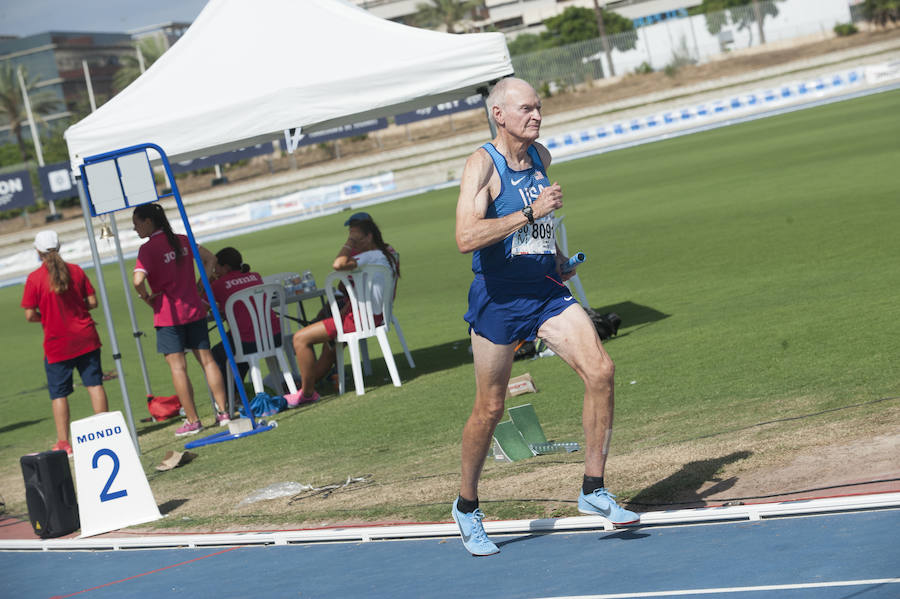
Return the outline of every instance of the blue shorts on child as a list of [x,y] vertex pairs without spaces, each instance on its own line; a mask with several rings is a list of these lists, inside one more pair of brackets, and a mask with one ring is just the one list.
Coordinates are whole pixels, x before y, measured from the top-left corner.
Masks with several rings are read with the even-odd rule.
[[53,363],[48,363],[45,358],[45,369],[49,394],[51,399],[67,397],[73,392],[73,370],[77,368],[81,377],[82,383],[87,387],[102,385],[102,379],[103,375],[101,363],[101,351],[100,348],[73,358]]

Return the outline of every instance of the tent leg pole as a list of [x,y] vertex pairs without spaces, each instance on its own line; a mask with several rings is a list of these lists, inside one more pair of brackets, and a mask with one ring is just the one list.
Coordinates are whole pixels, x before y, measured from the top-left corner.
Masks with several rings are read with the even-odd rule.
[[[160,155],[173,196],[184,226],[185,230],[207,298],[214,297],[203,262],[199,254],[198,247],[173,174],[167,158],[161,148],[151,145]],[[217,325],[225,352],[235,380],[237,390],[240,395],[245,411],[251,421],[252,428],[257,429],[257,421],[251,409],[243,383],[239,378],[237,366],[229,338],[226,333],[220,312],[215,301],[210,301],[210,308]]]
[[88,205],[85,192],[83,186],[85,181],[81,180],[77,185],[79,196],[98,283],[97,287],[99,291],[110,340],[110,344],[115,362],[129,428],[136,450],[139,456],[141,451],[134,423],[118,346],[117,338],[111,313],[102,270],[102,265],[97,248],[93,225],[91,219],[91,211]]
[[136,318],[133,299],[130,291],[131,285],[126,272],[124,262],[124,258],[119,237],[118,232],[115,214],[110,214],[110,227],[112,231],[122,280],[125,297],[131,323],[133,335],[136,342],[138,355],[145,386],[146,395],[151,398],[152,392],[148,372],[140,338],[144,334],[139,330]]
[[486,87],[484,88],[479,88],[479,91],[484,101],[485,112],[487,119],[491,135],[491,139],[495,139],[497,135],[497,129],[495,124],[491,116],[491,112],[490,108],[487,104],[488,91]]

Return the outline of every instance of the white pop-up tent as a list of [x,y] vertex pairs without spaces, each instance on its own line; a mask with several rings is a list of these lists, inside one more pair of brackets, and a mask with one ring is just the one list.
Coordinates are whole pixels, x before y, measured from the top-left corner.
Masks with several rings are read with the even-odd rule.
[[425,106],[472,95],[488,83],[513,73],[504,35],[495,33],[453,35],[415,28],[380,19],[344,0],[211,0],[179,41],[130,86],[64,134],[74,168],[87,156],[150,141],[164,148],[169,158],[179,161],[271,140],[287,129],[299,128],[303,133],[395,114]]
[[[484,91],[490,83],[514,72],[502,33],[452,35],[409,27],[378,18],[344,0],[211,0],[180,40],[124,91],[65,132],[74,173],[90,157],[148,143],[158,145],[170,159],[181,161],[267,141],[293,130],[307,133],[399,113],[448,100],[456,100]],[[84,216],[114,357],[134,443],[139,450],[89,208],[83,188],[79,185]],[[143,356],[121,249],[116,235],[116,250],[128,308],[143,368]],[[193,237],[179,198],[178,204],[192,245]],[[204,285],[210,293],[207,279],[198,260]]]

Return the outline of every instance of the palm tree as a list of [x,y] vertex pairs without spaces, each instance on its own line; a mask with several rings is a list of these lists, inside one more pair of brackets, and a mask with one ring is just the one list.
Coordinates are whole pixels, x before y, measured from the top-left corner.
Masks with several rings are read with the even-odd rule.
[[473,11],[483,5],[482,0],[430,0],[416,5],[417,12],[414,18],[415,24],[422,27],[433,28],[443,25],[448,33],[457,33],[456,26],[470,16]]
[[[0,67],[0,114],[8,123],[19,147],[23,162],[29,159],[28,148],[22,134],[23,125],[27,122],[27,115],[16,69],[10,61],[5,61]],[[46,90],[37,92],[33,91],[37,84],[37,80],[29,78],[25,68],[21,66],[23,78],[34,118],[38,121],[42,121],[41,115],[49,114],[58,109],[61,101],[55,94]]]
[[[122,65],[116,72],[113,78],[114,87],[116,91],[121,91],[141,75],[141,71],[140,64],[136,54],[133,56],[124,56],[121,60]],[[153,36],[142,39],[138,44],[135,52],[140,52],[143,59],[144,69],[148,68],[168,49],[167,45],[162,37]]]
[[896,0],[865,0],[863,10],[866,19],[875,23],[883,27],[887,25],[888,21],[895,22],[900,20],[900,3]]

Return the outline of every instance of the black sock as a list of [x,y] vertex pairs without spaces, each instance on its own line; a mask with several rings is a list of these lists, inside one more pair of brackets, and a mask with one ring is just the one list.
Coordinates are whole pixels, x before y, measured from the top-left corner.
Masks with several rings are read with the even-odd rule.
[[468,500],[464,498],[460,495],[457,502],[457,509],[462,513],[472,513],[479,507],[479,503],[477,498],[473,501]]
[[604,487],[604,477],[593,477],[584,475],[583,479],[583,483],[582,490],[585,495],[589,494],[596,490]]

